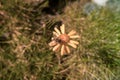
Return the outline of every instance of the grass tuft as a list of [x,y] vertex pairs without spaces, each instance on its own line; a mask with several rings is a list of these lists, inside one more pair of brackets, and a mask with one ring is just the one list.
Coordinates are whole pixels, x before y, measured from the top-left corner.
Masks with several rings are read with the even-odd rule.
[[[64,13],[60,14],[53,15],[45,14],[42,11],[43,8],[48,6],[48,0],[47,1],[43,3],[39,2],[37,3],[33,1],[33,4],[25,2],[26,1],[20,0],[13,0],[9,1],[5,0],[1,0],[0,3],[0,80],[119,80],[120,76],[120,20],[120,16],[118,12],[113,12],[106,7],[102,8],[97,12],[97,11],[92,12],[88,15],[85,15],[83,11],[83,6],[82,6],[78,4],[82,4],[82,1],[77,0],[73,2],[69,2],[64,9]],[[68,32],[73,29],[75,29],[81,37],[79,40],[80,43],[77,49],[71,49],[72,51],[70,55],[66,56],[62,56],[62,57],[58,55],[60,53],[53,53],[48,44],[50,41],[52,36],[52,32],[55,26],[59,26],[63,23],[64,23],[66,27],[67,32]]]

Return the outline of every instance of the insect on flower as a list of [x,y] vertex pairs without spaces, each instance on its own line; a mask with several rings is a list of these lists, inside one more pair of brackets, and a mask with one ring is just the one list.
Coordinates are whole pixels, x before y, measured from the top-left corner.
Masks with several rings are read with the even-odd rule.
[[53,31],[53,33],[54,37],[52,37],[52,41],[49,43],[50,44],[48,45],[53,47],[53,51],[56,52],[57,52],[61,51],[61,55],[68,54],[70,53],[70,49],[69,46],[74,47],[72,48],[77,48],[77,44],[78,46],[79,42],[71,39],[79,38],[81,36],[77,35],[76,36],[76,31],[72,30],[73,31],[70,31],[67,35],[65,31],[65,26],[63,23],[60,27],[60,30],[55,27],[54,30],[56,31]]

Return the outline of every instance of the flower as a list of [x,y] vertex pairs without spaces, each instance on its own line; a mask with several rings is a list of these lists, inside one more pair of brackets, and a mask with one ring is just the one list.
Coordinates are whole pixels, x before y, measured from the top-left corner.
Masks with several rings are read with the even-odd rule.
[[56,31],[53,31],[54,38],[53,36],[52,39],[52,40],[49,44],[49,46],[53,47],[53,51],[56,52],[61,51],[61,56],[65,54],[69,54],[70,53],[70,49],[69,46],[74,47],[72,48],[77,48],[77,44],[78,46],[79,42],[71,39],[79,38],[81,36],[77,35],[76,36],[76,31],[72,30],[73,31],[70,31],[67,35],[65,31],[65,26],[63,23],[60,27],[60,30],[55,27],[54,30]]

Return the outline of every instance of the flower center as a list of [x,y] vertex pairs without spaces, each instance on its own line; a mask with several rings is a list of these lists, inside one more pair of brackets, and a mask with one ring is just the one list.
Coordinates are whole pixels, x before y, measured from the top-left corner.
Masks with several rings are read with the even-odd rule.
[[59,37],[59,39],[63,42],[61,43],[66,43],[70,41],[68,40],[70,40],[68,35],[66,34],[61,34]]

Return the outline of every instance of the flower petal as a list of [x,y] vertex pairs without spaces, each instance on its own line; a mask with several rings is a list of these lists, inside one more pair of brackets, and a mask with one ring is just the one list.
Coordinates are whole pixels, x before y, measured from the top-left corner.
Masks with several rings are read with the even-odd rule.
[[78,47],[74,44],[69,42],[68,45],[69,45],[74,48],[76,48]]
[[70,44],[71,43],[78,45],[80,43],[78,41],[70,40]]
[[55,42],[54,40],[50,42],[49,45],[50,46],[55,46],[57,44],[56,41]]
[[77,31],[73,30],[69,32],[68,35],[68,36],[72,36],[73,35],[77,33],[75,32]]
[[53,49],[53,51],[57,51],[58,49],[59,47],[60,49],[60,44],[57,44]]
[[61,50],[61,56],[65,54],[65,45],[62,45]]
[[63,23],[60,27],[61,33],[64,34],[65,34],[65,25]]
[[58,38],[59,34],[57,32],[53,31],[53,35],[57,36]]
[[80,38],[80,36],[78,35],[73,35],[75,36],[70,36],[70,38]]
[[54,30],[60,35],[61,34],[59,30],[55,27]]
[[70,48],[67,46],[65,46],[67,53],[70,53]]

